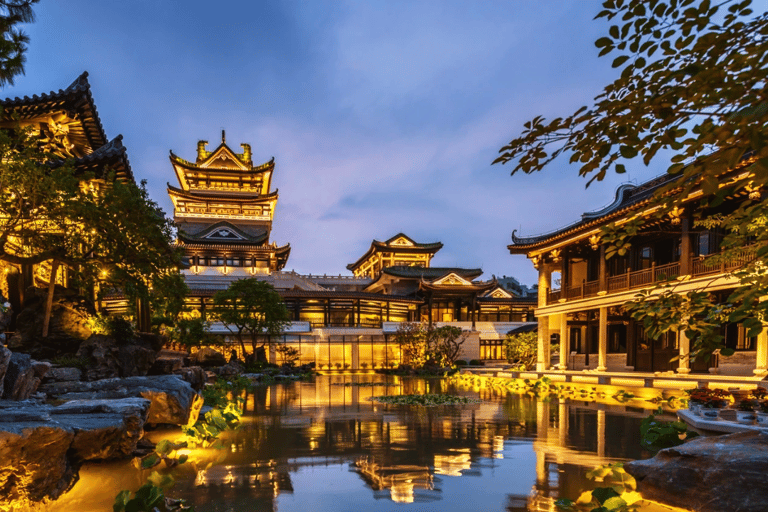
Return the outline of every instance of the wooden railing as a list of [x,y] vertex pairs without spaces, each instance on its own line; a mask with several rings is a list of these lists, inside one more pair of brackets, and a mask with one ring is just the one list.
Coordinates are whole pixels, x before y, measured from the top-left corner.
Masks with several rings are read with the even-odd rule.
[[756,256],[756,247],[746,247],[738,251],[727,260],[719,261],[713,255],[698,257],[693,260],[691,271],[692,276],[698,276],[722,273],[731,272],[739,268],[753,260]]

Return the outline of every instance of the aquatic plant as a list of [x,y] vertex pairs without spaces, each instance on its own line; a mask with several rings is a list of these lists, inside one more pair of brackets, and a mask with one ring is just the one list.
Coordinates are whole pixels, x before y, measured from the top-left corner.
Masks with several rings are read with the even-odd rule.
[[[688,440],[698,436],[698,433],[688,430],[687,425],[681,421],[676,421],[668,422],[657,420],[656,415],[652,414],[643,420],[640,427],[641,435],[641,439],[640,443],[642,447],[655,453],[662,449],[680,445]],[[660,407],[656,414],[660,414],[662,411]]]
[[480,403],[481,400],[469,397],[453,395],[435,394],[412,394],[410,395],[398,395],[376,396],[370,397],[369,400],[391,405],[414,405],[426,407],[449,405],[456,405]]
[[609,485],[585,491],[575,501],[568,498],[563,498],[555,501],[556,507],[561,510],[573,512],[590,510],[592,512],[626,512],[637,510],[635,503],[640,499],[640,495],[636,491],[636,480],[624,470],[622,462],[597,467],[585,475],[591,480],[604,483]]

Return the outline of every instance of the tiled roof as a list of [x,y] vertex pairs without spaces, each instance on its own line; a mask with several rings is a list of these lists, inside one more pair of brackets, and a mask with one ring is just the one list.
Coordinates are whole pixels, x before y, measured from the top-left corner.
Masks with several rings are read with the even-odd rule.
[[181,197],[192,200],[212,200],[225,202],[232,201],[243,203],[248,203],[263,202],[278,196],[278,190],[263,195],[250,193],[238,193],[237,191],[218,193],[213,191],[193,190],[188,191],[175,187],[167,182],[167,188],[169,193]]
[[101,171],[105,165],[110,165],[111,169],[116,172],[118,178],[134,181],[134,177],[127,156],[126,148],[122,144],[123,135],[119,135],[108,143],[102,146],[95,151],[81,158],[75,160],[75,167],[84,170],[90,170],[91,167],[96,167]]
[[676,180],[680,176],[665,174],[638,186],[627,184],[622,185],[617,189],[615,200],[609,205],[597,211],[582,213],[582,219],[567,226],[546,234],[529,237],[518,237],[515,229],[512,233],[512,244],[507,247],[512,251],[525,249],[547,241],[561,237],[583,229],[599,225],[608,219],[616,217],[632,207],[650,199],[656,190],[665,185]]
[[451,273],[454,273],[466,279],[473,279],[479,276],[483,273],[482,269],[471,269],[448,267],[430,267],[404,266],[391,266],[383,269],[382,272],[396,277],[407,278],[421,278],[431,280],[438,279]]
[[18,114],[21,119],[30,119],[46,113],[66,110],[77,114],[83,126],[84,135],[91,147],[95,150],[106,144],[108,140],[98,115],[92,96],[87,78],[89,73],[84,72],[71,84],[65,89],[37,95],[12,98],[8,98],[0,101],[4,116],[13,113]]

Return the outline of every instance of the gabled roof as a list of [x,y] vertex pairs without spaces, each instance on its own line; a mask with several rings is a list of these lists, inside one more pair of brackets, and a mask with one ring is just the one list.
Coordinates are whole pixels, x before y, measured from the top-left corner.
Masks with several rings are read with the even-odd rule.
[[266,242],[269,234],[265,228],[259,235],[250,235],[230,222],[224,220],[215,223],[195,234],[189,234],[180,229],[178,233],[179,239],[187,243],[202,243],[219,244],[223,243],[246,244],[262,244]]
[[432,282],[453,274],[469,282],[483,274],[482,269],[469,269],[449,267],[429,267],[407,266],[392,266],[384,268],[380,274],[370,283],[366,286],[365,290],[375,290],[388,282],[399,279],[402,280],[410,280],[415,283],[422,281],[427,281]]
[[224,169],[251,170],[250,162],[244,162],[242,156],[236,154],[223,140],[220,145],[206,157],[195,164],[201,168]]
[[475,282],[464,279],[453,272],[444,277],[430,282],[423,279],[419,282],[419,289],[423,291],[432,292],[438,292],[442,295],[461,295],[479,293],[481,294],[498,286],[498,283],[495,278],[490,281],[484,282]]
[[377,252],[420,253],[434,254],[444,246],[441,242],[425,243],[419,243],[414,241],[409,237],[401,232],[383,242],[373,239],[369,249],[355,262],[347,265],[347,269],[354,271],[357,268],[372,255]]
[[650,200],[656,190],[665,185],[678,179],[678,175],[665,174],[640,185],[625,184],[618,187],[614,201],[609,205],[599,210],[582,214],[582,219],[562,228],[549,233],[530,237],[518,237],[515,229],[512,233],[512,244],[507,247],[511,254],[524,254],[528,251],[566,237],[570,235],[592,229],[614,219],[622,216],[628,211],[636,208]]
[[30,121],[50,114],[61,113],[61,121],[67,124],[69,140],[82,151],[82,157],[107,144],[108,140],[97,112],[90,89],[90,85],[87,79],[88,73],[84,72],[71,84],[67,88],[45,94],[4,99],[0,101],[2,109],[2,121],[9,121],[12,114],[18,115],[21,122]]
[[497,286],[497,287],[485,293],[483,297],[489,298],[500,299],[510,299],[514,297],[501,286]]

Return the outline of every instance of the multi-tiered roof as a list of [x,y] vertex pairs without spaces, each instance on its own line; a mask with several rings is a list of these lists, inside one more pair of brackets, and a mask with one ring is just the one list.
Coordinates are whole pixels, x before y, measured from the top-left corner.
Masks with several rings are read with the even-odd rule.
[[207,150],[207,141],[198,142],[196,159],[194,163],[183,159],[171,152],[170,159],[181,187],[168,186],[168,193],[174,205],[174,219],[179,227],[179,242],[187,254],[191,267],[224,266],[244,267],[259,272],[279,270],[285,266],[290,252],[289,245],[279,247],[269,241],[275,207],[278,199],[277,191],[270,191],[275,159],[254,167],[250,144],[241,144],[242,153],[236,153],[227,144],[223,130],[221,144],[211,152]]

